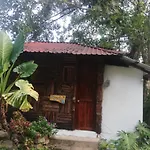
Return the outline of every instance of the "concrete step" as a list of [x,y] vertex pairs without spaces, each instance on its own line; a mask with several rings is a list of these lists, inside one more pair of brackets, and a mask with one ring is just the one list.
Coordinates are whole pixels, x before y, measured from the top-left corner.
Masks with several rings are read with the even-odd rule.
[[92,138],[84,137],[68,136],[60,136],[56,135],[55,137],[51,138],[51,139],[50,143],[54,146],[52,147],[59,150],[97,150],[98,148],[99,138]]

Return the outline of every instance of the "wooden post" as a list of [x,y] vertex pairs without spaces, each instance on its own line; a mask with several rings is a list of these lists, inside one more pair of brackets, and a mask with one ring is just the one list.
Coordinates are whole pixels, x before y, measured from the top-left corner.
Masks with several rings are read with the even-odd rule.
[[98,66],[98,70],[97,83],[97,88],[96,103],[96,131],[99,135],[101,132],[101,127],[102,113],[102,105],[103,91],[103,87],[102,89],[103,83],[103,78],[104,70],[104,66],[103,64],[99,64]]

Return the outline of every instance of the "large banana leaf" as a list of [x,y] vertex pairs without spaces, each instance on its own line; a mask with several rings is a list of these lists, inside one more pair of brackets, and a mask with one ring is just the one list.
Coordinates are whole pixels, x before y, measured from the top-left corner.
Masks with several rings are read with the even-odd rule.
[[13,47],[10,59],[13,63],[17,60],[18,56],[23,52],[24,46],[25,37],[24,37],[23,33],[20,33],[17,37],[13,45]]
[[9,66],[10,60],[10,56],[12,51],[13,45],[11,40],[7,34],[3,31],[0,31],[0,73],[7,71],[7,70]]
[[21,64],[13,69],[13,71],[19,74],[21,76],[19,77],[25,78],[30,76],[34,73],[38,66],[38,65],[33,62],[35,61],[28,61],[30,62],[26,62]]
[[37,102],[38,100],[39,94],[35,91],[32,85],[32,83],[31,85],[28,81],[24,80],[20,79],[22,80],[18,80],[15,84],[19,89],[15,91],[8,93],[2,95],[6,102],[8,104],[14,107],[18,108],[23,111],[27,111],[31,109],[32,109],[32,107],[30,103],[28,101],[27,97],[30,96],[36,100]]

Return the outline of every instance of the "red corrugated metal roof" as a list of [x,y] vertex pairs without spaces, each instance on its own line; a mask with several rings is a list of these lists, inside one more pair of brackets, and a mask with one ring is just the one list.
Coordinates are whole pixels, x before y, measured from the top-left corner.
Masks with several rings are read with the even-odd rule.
[[24,47],[24,51],[27,52],[37,52],[46,53],[44,52],[50,53],[54,53],[54,54],[58,53],[58,54],[62,53],[66,54],[83,55],[118,55],[122,54],[121,52],[113,50],[109,50],[101,48],[89,47],[78,44],[66,43],[56,43],[40,42],[27,42],[29,43],[25,43]]

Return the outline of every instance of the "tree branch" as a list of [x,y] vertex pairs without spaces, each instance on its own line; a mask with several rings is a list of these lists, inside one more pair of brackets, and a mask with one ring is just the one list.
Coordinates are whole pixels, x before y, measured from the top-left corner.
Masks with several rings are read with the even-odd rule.
[[74,9],[72,10],[71,10],[67,13],[62,15],[58,18],[54,20],[53,20],[49,23],[52,23],[62,18],[67,15],[68,15],[74,11],[76,10]]
[[77,3],[73,3],[65,1],[65,2],[62,0],[62,2],[67,4],[68,5],[72,6],[72,7],[84,10],[89,10],[89,8],[83,8],[83,5],[78,5]]
[[50,19],[55,17],[61,14],[67,10],[71,8],[69,7],[67,8],[66,8],[54,15],[50,18]]

